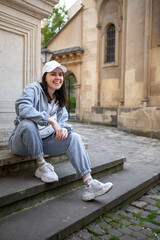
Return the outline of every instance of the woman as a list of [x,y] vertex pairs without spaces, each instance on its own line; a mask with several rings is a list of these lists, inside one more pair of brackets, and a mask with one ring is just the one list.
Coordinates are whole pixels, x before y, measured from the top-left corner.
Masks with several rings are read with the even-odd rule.
[[[20,98],[16,102],[15,107],[17,116],[15,122],[15,128],[9,140],[9,145],[13,153],[24,156],[31,155],[33,159],[36,159],[38,164],[38,168],[35,173],[36,177],[47,183],[58,181],[58,177],[54,170],[54,168],[51,164],[46,162],[44,158],[44,154],[51,155],[57,155],[65,153],[75,169],[82,178],[86,187],[86,191],[83,196],[83,201],[88,201],[109,191],[112,187],[112,183],[109,182],[104,184],[96,180],[92,179],[91,174],[90,161],[82,141],[79,135],[72,132],[72,125],[67,124],[68,114],[65,108],[66,102],[66,98],[64,74],[67,70],[66,68],[55,61],[50,61],[45,64],[42,70],[42,83],[35,82],[27,86],[24,90]],[[54,131],[51,135],[45,138],[41,137],[39,129],[43,126],[47,126],[51,125]],[[52,118],[53,114],[56,118]]]

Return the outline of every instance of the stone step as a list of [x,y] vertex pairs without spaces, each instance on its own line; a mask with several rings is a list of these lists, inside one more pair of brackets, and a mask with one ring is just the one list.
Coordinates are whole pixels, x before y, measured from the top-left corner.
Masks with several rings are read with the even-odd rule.
[[[22,172],[15,175],[0,178],[0,206],[1,210],[0,213],[0,217],[22,209],[26,207],[34,205],[41,201],[43,201],[49,198],[54,197],[70,190],[82,184],[82,181],[80,177],[78,177],[74,169],[69,161],[63,162],[55,164],[54,167],[59,177],[59,181],[55,183],[46,184],[42,182],[38,179],[34,177],[34,170]],[[101,153],[99,153],[99,158],[94,158],[93,155],[91,159],[92,169],[92,175],[96,177],[105,175],[122,170],[125,159],[124,157],[118,158],[106,156],[101,159]]]
[[[29,170],[33,169],[33,171],[36,167],[36,163],[35,159],[32,159],[31,156],[19,156],[12,153],[10,149],[6,146],[6,148],[4,148],[0,149],[0,177],[2,177],[15,174],[21,171]],[[46,155],[44,156],[46,160],[52,164],[60,163],[68,160],[66,154],[60,154],[62,155],[54,156],[48,156]],[[88,148],[88,144],[84,142],[84,145],[86,149]],[[82,139],[83,141],[83,136]]]
[[[1,150],[0,153],[0,177],[4,177],[4,176],[16,174],[17,172],[34,169],[36,168],[36,161],[29,156],[24,157],[15,155],[9,150]],[[53,164],[63,162],[67,160],[68,160],[66,154],[61,154],[63,155],[53,156],[44,156],[48,163],[49,162]]]
[[90,202],[84,202],[81,200],[84,189],[81,187],[75,190],[69,192],[59,197],[54,198],[39,205],[19,212],[6,217],[1,218],[0,223],[0,232],[1,240],[10,240],[15,239],[32,240],[30,239],[39,240],[51,239],[54,240],[61,240],[82,227],[116,206],[122,204],[122,203],[132,201],[138,198],[154,186],[160,182],[160,174],[157,169],[146,168],[148,167],[134,164],[126,164],[125,170],[111,175],[102,177],[101,181],[105,182],[109,181],[113,182],[114,186],[110,192]]

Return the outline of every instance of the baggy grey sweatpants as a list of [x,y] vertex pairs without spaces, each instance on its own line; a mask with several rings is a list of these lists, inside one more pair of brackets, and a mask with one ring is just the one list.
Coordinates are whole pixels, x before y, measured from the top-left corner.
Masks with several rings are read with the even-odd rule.
[[83,176],[90,172],[91,172],[90,164],[90,160],[87,153],[83,143],[81,139],[80,135],[77,134],[69,131],[67,139],[56,141],[55,136],[53,135],[43,140],[41,138],[37,126],[33,121],[26,119],[21,121],[16,129],[15,133],[11,137],[9,141],[9,145],[13,153],[19,155],[24,156],[31,155],[33,159],[39,158],[45,154],[47,155],[54,156],[59,155],[65,153],[75,169],[79,175]]

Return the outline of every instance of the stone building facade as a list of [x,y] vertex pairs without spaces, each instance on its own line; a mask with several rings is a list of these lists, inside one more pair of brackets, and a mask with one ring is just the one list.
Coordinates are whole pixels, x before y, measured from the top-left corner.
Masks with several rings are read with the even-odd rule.
[[59,1],[55,0],[9,0],[0,0],[0,81],[1,85],[0,92],[0,129],[11,128],[13,127],[13,121],[15,117],[15,106],[14,108],[15,101],[20,95],[24,87],[31,82],[40,80],[41,76],[41,19],[48,17],[51,13],[54,6]]
[[114,126],[127,131],[154,137],[160,138],[160,0],[81,0],[82,5],[77,10],[75,14],[60,32],[50,40],[46,46],[50,50],[54,52],[51,59],[55,59],[67,66],[68,70],[74,74],[76,79],[75,85],[77,101],[76,112],[77,118],[81,121],[100,123]]

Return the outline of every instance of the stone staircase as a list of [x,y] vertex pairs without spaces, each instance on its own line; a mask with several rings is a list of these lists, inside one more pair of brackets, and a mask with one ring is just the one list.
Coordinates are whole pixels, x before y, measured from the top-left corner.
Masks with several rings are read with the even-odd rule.
[[82,181],[77,175],[74,169],[68,160],[65,155],[54,157],[50,157],[46,156],[46,160],[54,165],[56,171],[59,177],[59,182],[46,184],[35,178],[34,174],[36,167],[35,160],[30,159],[30,157],[21,157],[13,155],[5,146],[0,153],[0,239],[3,240],[26,240],[63,239],[75,231],[79,229],[103,214],[107,211],[127,201],[135,200],[155,185],[159,183],[160,179],[160,174],[146,167],[134,164],[133,165],[125,163],[125,157],[109,156],[100,151],[88,152],[91,160],[92,168],[92,176],[104,182],[111,181],[114,185],[113,189],[108,193],[90,202],[82,202],[82,197],[84,189],[82,185]]
[[[55,183],[46,184],[42,182],[34,177],[34,173],[36,168],[35,164],[35,160],[29,160],[29,157],[26,158],[15,156],[11,153],[7,152],[3,153],[4,160],[1,161],[1,166],[0,191],[0,209],[1,207],[0,216],[2,216],[35,205],[38,203],[63,194],[73,189],[82,185],[82,181],[77,175],[74,169],[70,163],[66,158],[66,155],[62,155],[57,157],[46,157],[46,160],[54,165],[56,171],[59,177],[59,181]],[[115,159],[111,158],[103,159],[100,164],[98,161],[92,161],[92,174],[96,177],[106,175],[120,171],[123,168],[124,158]],[[6,170],[8,165],[9,170],[10,171]]]

